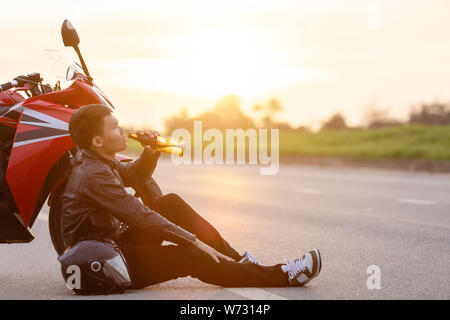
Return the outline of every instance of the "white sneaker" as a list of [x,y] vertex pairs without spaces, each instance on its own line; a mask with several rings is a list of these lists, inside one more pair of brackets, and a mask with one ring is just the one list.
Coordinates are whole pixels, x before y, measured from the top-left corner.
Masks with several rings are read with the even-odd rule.
[[285,258],[285,264],[281,267],[283,271],[288,273],[288,280],[291,286],[301,286],[305,285],[319,274],[321,270],[322,265],[322,261],[320,253],[318,249],[314,249],[305,254],[300,258],[296,259],[292,258],[288,263]]
[[249,251],[245,251],[245,252],[242,259],[238,262],[241,263],[251,263],[260,265],[260,264],[254,255]]

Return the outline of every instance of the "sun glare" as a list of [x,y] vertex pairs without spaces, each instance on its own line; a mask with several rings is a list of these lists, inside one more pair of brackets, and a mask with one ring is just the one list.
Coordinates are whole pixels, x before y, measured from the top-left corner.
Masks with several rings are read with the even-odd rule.
[[198,34],[179,36],[175,38],[170,38],[163,42],[170,55],[166,58],[131,59],[111,62],[114,66],[114,70],[120,74],[120,79],[127,79],[125,84],[131,87],[204,97],[219,97],[229,94],[237,94],[242,96],[251,97],[285,86],[314,79],[319,74],[315,71],[304,68],[293,68],[291,63],[285,59],[288,48],[278,48],[262,30],[237,29],[213,30]]

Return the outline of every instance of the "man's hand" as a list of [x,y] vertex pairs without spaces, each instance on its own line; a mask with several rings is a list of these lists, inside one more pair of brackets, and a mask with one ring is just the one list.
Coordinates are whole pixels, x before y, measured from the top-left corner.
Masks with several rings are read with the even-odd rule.
[[195,246],[206,253],[212,257],[215,262],[220,263],[219,258],[221,258],[228,261],[235,261],[235,260],[218,252],[214,249],[201,241],[198,239],[196,239],[195,242]]
[[[161,135],[160,134],[160,133],[154,130],[136,130],[136,135],[143,140],[156,140],[157,136]],[[144,148],[145,151],[149,152],[154,154],[156,152],[151,148],[152,147],[141,142],[141,144]]]

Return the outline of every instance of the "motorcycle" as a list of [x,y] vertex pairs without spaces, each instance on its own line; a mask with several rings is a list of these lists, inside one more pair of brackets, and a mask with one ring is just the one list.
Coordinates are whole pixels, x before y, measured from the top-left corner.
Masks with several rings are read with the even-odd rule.
[[[81,66],[76,62],[69,66],[66,73],[66,79],[73,82],[69,87],[61,90],[59,80],[53,89],[50,85],[43,85],[39,72],[17,77],[12,81],[0,85],[0,243],[28,243],[34,239],[31,229],[46,200],[50,208],[48,218],[51,241],[56,251],[59,255],[67,248],[62,238],[62,223],[61,198],[71,169],[72,161],[79,150],[70,137],[68,124],[73,113],[82,106],[89,104],[103,104],[114,110],[114,106],[100,88],[93,82],[78,46],[80,41],[76,30],[69,21],[65,20],[61,29],[64,46],[74,48],[81,63]],[[152,202],[163,195],[154,178],[149,177],[144,184],[132,186],[134,193],[144,204],[150,207]],[[117,154],[117,160],[126,162],[134,160],[133,158]]]

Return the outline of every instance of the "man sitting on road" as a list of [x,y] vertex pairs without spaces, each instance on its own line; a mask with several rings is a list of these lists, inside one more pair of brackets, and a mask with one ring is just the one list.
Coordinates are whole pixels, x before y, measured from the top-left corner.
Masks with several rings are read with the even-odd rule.
[[[69,129],[72,138],[79,148],[62,200],[63,224],[63,237],[66,245],[71,246],[84,239],[109,239],[117,244],[125,257],[132,280],[132,288],[140,288],[180,277],[191,276],[204,282],[225,287],[270,287],[301,286],[306,284],[320,273],[322,265],[320,251],[315,249],[306,253],[301,257],[279,264],[267,266],[263,265],[247,250],[242,256],[229,244],[211,224],[203,218],[177,194],[169,193],[159,198],[147,207],[137,198],[126,191],[125,187],[145,183],[155,169],[160,153],[146,146],[138,159],[128,163],[122,163],[116,159],[116,153],[123,151],[127,148],[126,132],[120,127],[110,108],[103,105],[94,104],[85,106],[76,111],[70,120]],[[137,131],[138,137],[145,138],[155,138],[159,133],[152,130]],[[163,239],[175,244],[162,245]]]

